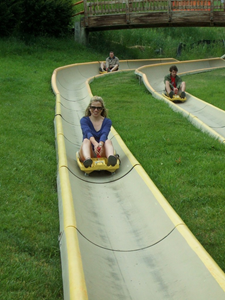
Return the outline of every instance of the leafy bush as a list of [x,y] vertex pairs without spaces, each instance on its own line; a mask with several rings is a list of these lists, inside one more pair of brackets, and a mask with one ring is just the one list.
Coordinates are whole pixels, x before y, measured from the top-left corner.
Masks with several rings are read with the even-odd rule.
[[40,35],[45,36],[56,36],[65,35],[70,27],[71,19],[73,13],[72,0],[14,0],[10,1],[6,0],[1,0],[0,5],[0,36],[6,36],[16,32],[23,36],[24,35],[32,35],[36,36]]
[[22,0],[18,1],[19,0],[10,0],[12,1],[5,0],[1,0],[0,3],[0,36],[7,36],[9,35],[16,30],[19,26],[22,13]]
[[21,32],[25,34],[35,35],[42,35],[57,36],[65,34],[68,31],[71,20],[72,12],[73,12],[71,0],[38,0],[40,1],[32,0],[23,0],[24,6],[24,10],[22,18]]

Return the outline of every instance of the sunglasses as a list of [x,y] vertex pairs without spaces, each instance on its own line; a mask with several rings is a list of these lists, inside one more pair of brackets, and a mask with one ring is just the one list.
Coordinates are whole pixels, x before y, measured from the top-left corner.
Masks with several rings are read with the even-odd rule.
[[89,107],[93,110],[98,109],[96,110],[100,111],[104,109],[101,107],[91,106]]

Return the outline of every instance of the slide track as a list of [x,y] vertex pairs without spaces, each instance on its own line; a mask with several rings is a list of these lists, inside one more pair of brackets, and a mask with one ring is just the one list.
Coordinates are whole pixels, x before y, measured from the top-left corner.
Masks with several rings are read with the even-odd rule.
[[[197,300],[225,299],[225,276],[223,272],[196,239],[160,192],[139,163],[132,155],[113,127],[109,137],[120,156],[122,163],[120,169],[113,175],[103,172],[95,172],[86,177],[79,169],[76,160],[76,153],[81,145],[82,135],[79,122],[92,96],[89,84],[95,76],[106,76],[98,74],[99,62],[76,64],[59,68],[54,71],[52,77],[52,87],[56,97],[55,127],[58,168],[57,180],[59,205],[60,233],[59,237],[62,267],[64,299],[117,300],[150,300],[176,299]],[[136,74],[142,78],[147,88],[159,99],[162,89],[162,74],[167,73],[169,64],[181,64],[175,60],[170,59],[121,61],[119,70],[135,70]],[[223,130],[224,124],[223,116],[217,123],[205,123],[198,117],[203,127],[216,132],[216,137],[223,139],[225,135]],[[182,113],[192,115],[204,110],[204,103],[195,103],[191,108],[190,101],[191,94],[185,104],[180,105]],[[182,73],[187,71],[185,64],[190,64],[188,69],[192,71],[196,69],[197,61],[184,63],[178,66]],[[197,68],[209,68],[209,60]],[[205,115],[205,120],[211,119],[211,109]],[[217,59],[217,67],[221,67],[224,62]],[[219,123],[221,128],[216,131]]]

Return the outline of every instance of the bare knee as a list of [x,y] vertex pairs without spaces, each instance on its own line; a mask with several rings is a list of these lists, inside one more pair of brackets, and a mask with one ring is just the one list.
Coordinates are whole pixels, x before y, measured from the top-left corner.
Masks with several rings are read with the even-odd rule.
[[166,81],[165,86],[166,91],[169,93],[171,90],[169,81]]
[[83,140],[82,146],[90,146],[91,144],[90,140],[86,138]]
[[105,147],[112,146],[112,141],[110,140],[106,140],[105,143]]

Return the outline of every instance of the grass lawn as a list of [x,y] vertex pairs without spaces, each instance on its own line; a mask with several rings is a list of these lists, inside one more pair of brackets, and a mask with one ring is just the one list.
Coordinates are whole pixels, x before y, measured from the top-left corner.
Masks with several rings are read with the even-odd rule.
[[63,298],[59,245],[58,244],[59,225],[58,206],[56,183],[56,161],[54,131],[55,96],[52,92],[50,82],[52,73],[55,68],[77,62],[94,61],[100,56],[81,46],[77,46],[72,40],[45,39],[32,41],[28,44],[12,39],[0,40],[0,107],[1,117],[0,126],[1,142],[0,153],[1,157],[0,174],[0,213],[1,233],[0,256],[1,269],[0,286],[0,299],[8,300],[15,299],[50,299],[54,300]]
[[[54,120],[55,98],[52,92],[50,82],[52,73],[55,68],[73,63],[93,61],[105,59],[105,54],[75,44],[72,39],[58,39],[37,38],[25,43],[12,38],[10,39],[0,39],[0,107],[1,117],[0,126],[1,142],[0,153],[2,162],[0,166],[0,222],[2,226],[0,252],[1,273],[0,282],[0,299],[8,300],[21,299],[27,300],[40,299],[54,300],[63,298],[59,245],[58,246],[59,223],[56,181],[56,160],[54,134]],[[115,127],[135,156],[143,166],[162,192],[200,241],[224,270],[224,236],[225,232],[224,215],[224,159],[225,147],[197,130],[178,114],[171,111],[165,103],[153,99],[143,86],[139,85],[132,72],[96,79],[92,85],[93,93],[102,95],[105,100]]]
[[183,76],[183,80],[186,82],[187,90],[189,93],[213,105],[218,107],[223,110],[225,110],[224,92],[225,72],[225,68],[222,69],[214,70],[213,71],[196,74]]
[[[112,120],[113,125],[131,151],[172,206],[177,212],[201,243],[223,270],[225,270],[225,217],[225,209],[224,204],[225,198],[224,189],[225,167],[225,146],[197,129],[186,119],[179,114],[172,111],[167,104],[152,97],[143,85],[139,85],[133,71],[95,79],[91,85],[92,93],[103,97],[109,110],[109,116]],[[194,85],[199,75],[204,83],[204,76],[208,77],[210,73],[202,73],[188,78],[188,85]],[[208,81],[209,86],[214,85],[214,79],[218,71],[214,71],[214,75],[210,77],[211,85]],[[221,99],[221,89],[218,94],[214,91],[215,98]],[[201,90],[199,89],[197,97],[201,98]],[[224,102],[220,101],[220,105],[224,107]],[[220,74],[225,71],[219,70]]]

